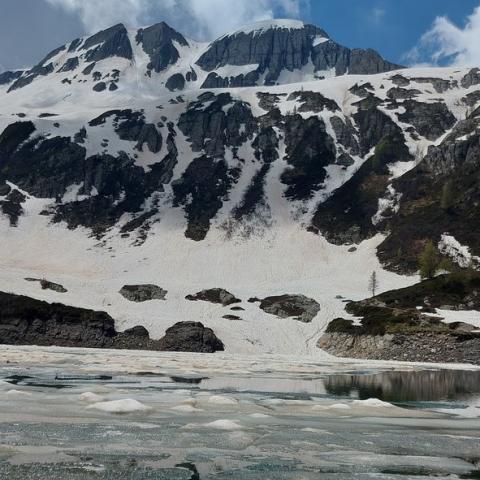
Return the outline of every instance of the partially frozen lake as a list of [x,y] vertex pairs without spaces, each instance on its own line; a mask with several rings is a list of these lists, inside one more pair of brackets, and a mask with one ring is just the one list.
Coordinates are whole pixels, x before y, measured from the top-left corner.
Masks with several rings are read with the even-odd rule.
[[243,357],[224,355],[164,354],[141,352],[19,347],[2,347],[0,354],[0,480],[179,479],[304,480],[315,479],[445,479],[480,478],[480,371],[463,367],[458,370],[377,362],[317,361],[313,358],[297,359],[279,356]]

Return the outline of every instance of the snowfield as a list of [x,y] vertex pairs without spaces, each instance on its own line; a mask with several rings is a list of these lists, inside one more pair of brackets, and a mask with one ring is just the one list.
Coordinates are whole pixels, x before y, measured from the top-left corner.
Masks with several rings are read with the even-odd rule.
[[[330,321],[340,316],[347,317],[344,308],[345,300],[359,300],[368,296],[368,279],[373,270],[377,272],[380,292],[409,286],[419,281],[417,276],[401,276],[383,270],[376,256],[376,248],[382,240],[381,235],[364,242],[353,252],[349,246],[336,246],[305,230],[317,205],[353,175],[366,158],[355,157],[353,165],[345,169],[330,166],[324,188],[308,202],[287,202],[279,176],[286,165],[284,144],[279,146],[280,159],[275,162],[268,176],[265,188],[269,209],[262,222],[252,224],[256,233],[247,238],[242,235],[243,225],[236,225],[232,238],[225,231],[225,221],[251,181],[255,171],[247,166],[214,220],[205,241],[196,243],[184,237],[186,222],[182,210],[170,206],[171,188],[168,184],[159,196],[160,212],[143,245],[119,237],[119,228],[132,218],[128,215],[99,242],[86,229],[68,230],[64,224],[53,224],[39,213],[55,201],[29,197],[17,227],[11,228],[6,217],[0,217],[0,290],[30,296],[37,299],[106,311],[115,319],[117,328],[123,330],[136,325],[145,325],[153,338],[160,338],[170,326],[181,321],[199,321],[212,328],[230,353],[256,354],[260,353],[326,356],[315,345]],[[157,123],[163,115],[176,122],[186,106],[201,93],[192,84],[182,95],[182,102],[173,101],[179,95],[160,88],[153,94],[149,81],[131,77],[117,91],[92,96],[91,85],[81,84],[73,89],[67,85],[51,90],[51,78],[40,78],[28,86],[8,94],[0,89],[0,131],[13,121],[15,113],[24,112],[24,119],[33,121],[40,136],[73,135],[89,121],[109,109],[134,107],[144,109],[147,120]],[[258,93],[287,94],[301,90],[319,92],[341,106],[340,117],[346,118],[356,111],[358,98],[348,91],[353,85],[369,82],[378,98],[385,98],[386,92],[395,86],[391,79],[398,71],[369,76],[346,76],[296,84],[222,90],[249,104],[257,117],[266,113],[259,106]],[[322,307],[310,325],[290,319],[280,319],[265,313],[247,299],[282,294],[303,294],[316,300]],[[100,128],[87,128],[88,138],[85,147],[89,153],[101,151],[114,154],[121,150],[133,154],[133,143],[120,140],[108,121]],[[187,295],[215,287],[226,289],[242,300],[241,322],[222,318],[231,311],[223,306],[184,300]],[[126,284],[155,284],[168,291],[165,302],[159,300],[136,304],[123,298],[118,291]],[[399,73],[410,78],[437,77],[460,81],[467,71],[440,68],[404,70]],[[176,141],[180,156],[172,181],[179,178],[196,155],[179,130]],[[460,100],[469,90],[454,88],[443,94],[447,107],[459,118],[464,118],[466,111]],[[407,125],[397,121],[402,128],[412,153],[425,152],[428,146],[441,141],[413,140]],[[64,294],[40,289],[39,284],[25,281],[27,277],[44,278],[62,285],[69,291]],[[137,154],[136,163],[146,169],[165,154],[165,144],[157,157],[146,148]],[[418,101],[433,102],[439,93],[412,80],[411,86],[422,90]],[[401,200],[393,190],[388,190],[375,218],[380,219],[383,211]],[[414,167],[415,161],[392,168],[392,180]],[[292,111],[297,103],[283,97],[279,106],[282,113]],[[64,201],[77,199],[80,185],[72,185]],[[240,155],[253,160],[253,147],[244,144]],[[330,131],[331,112],[325,109],[319,113]],[[56,114],[51,118],[37,118],[44,111]],[[444,243],[451,251],[456,246],[450,241]],[[101,147],[102,139],[108,139],[108,147]],[[391,117],[396,112],[384,109]],[[301,113],[306,119],[312,113]],[[161,134],[166,138],[166,126]]]

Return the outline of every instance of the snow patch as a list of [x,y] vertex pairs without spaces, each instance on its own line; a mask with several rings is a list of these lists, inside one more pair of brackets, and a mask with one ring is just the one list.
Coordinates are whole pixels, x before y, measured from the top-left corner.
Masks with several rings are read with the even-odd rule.
[[247,35],[253,33],[256,35],[260,35],[270,30],[280,29],[297,30],[302,30],[305,26],[304,22],[298,20],[288,19],[276,19],[274,20],[269,20],[256,22],[249,25],[243,27],[239,29],[232,34],[228,34],[220,38],[224,38],[226,36],[234,36],[242,33]]
[[234,421],[226,419],[221,419],[202,425],[205,427],[220,430],[231,431],[240,430],[244,428],[238,423]]
[[224,396],[216,395],[212,396],[208,399],[208,403],[219,405],[235,405],[239,403],[236,399]]
[[124,414],[141,412],[145,412],[151,410],[151,408],[145,405],[134,399],[123,399],[119,400],[109,401],[95,403],[87,407],[87,409],[94,409],[105,412],[109,413],[118,414]]
[[462,268],[466,268],[470,267],[478,269],[480,266],[480,257],[472,255],[468,246],[463,246],[452,236],[444,232],[438,245],[438,247],[440,252],[449,257]]
[[331,39],[324,37],[320,36],[316,36],[313,41],[312,46],[315,47],[319,45],[329,41]]
[[400,201],[402,197],[402,194],[396,192],[392,185],[388,185],[385,197],[379,199],[378,204],[378,209],[376,214],[372,218],[372,224],[377,225],[385,219],[385,213],[389,211],[393,213],[398,213],[400,206]]
[[86,392],[80,395],[80,400],[85,402],[92,403],[99,403],[104,401],[104,398],[99,395],[92,392]]
[[361,400],[357,400],[353,401],[353,405],[357,406],[361,406],[375,408],[392,408],[395,406],[390,403],[382,401],[376,398],[369,398],[371,399]]

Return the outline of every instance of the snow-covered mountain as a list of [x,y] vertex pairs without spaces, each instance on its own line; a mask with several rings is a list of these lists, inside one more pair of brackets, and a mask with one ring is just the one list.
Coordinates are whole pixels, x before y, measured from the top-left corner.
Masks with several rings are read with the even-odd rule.
[[114,91],[120,88],[149,88],[157,92],[160,85],[171,91],[181,91],[188,89],[273,85],[331,77],[348,73],[355,74],[379,73],[399,67],[384,60],[373,50],[351,50],[335,43],[323,29],[299,21],[287,20],[276,20],[257,23],[228,35],[223,36],[211,44],[199,43],[185,37],[164,23],[137,30],[129,30],[121,23],[87,38],[77,39],[52,51],[34,67],[26,71],[4,72],[0,77],[0,84],[10,92],[22,89],[33,83],[59,89],[59,93],[92,90],[99,93],[107,90]]
[[[429,239],[435,241],[443,253],[461,264],[480,262],[479,216],[480,108],[480,69],[402,69],[369,50],[350,50],[335,43],[323,29],[295,21],[273,21],[246,27],[208,44],[193,42],[163,23],[131,32],[121,24],[57,49],[30,70],[0,74],[0,232],[2,240],[0,290],[108,312],[121,330],[140,323],[157,339],[176,321],[197,320],[214,329],[230,352],[312,353],[327,322],[344,314],[344,300],[366,298],[369,273],[378,271],[381,291],[416,283],[417,255]],[[131,300],[118,292],[126,285],[156,285],[167,293],[148,301]],[[225,289],[242,303],[224,301],[226,293],[196,293],[215,288]],[[41,283],[24,279],[46,279],[65,288],[41,289]],[[444,190],[452,191],[445,206]]]

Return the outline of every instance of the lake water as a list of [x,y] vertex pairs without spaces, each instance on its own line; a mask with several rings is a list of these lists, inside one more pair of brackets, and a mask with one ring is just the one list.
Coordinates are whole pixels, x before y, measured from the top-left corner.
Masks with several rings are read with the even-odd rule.
[[256,358],[246,357],[158,354],[147,352],[125,352],[2,347],[0,354],[0,480],[175,479],[309,480],[314,479],[445,479],[480,478],[480,371],[472,369],[449,370],[435,367],[375,362],[321,361],[269,356]]

